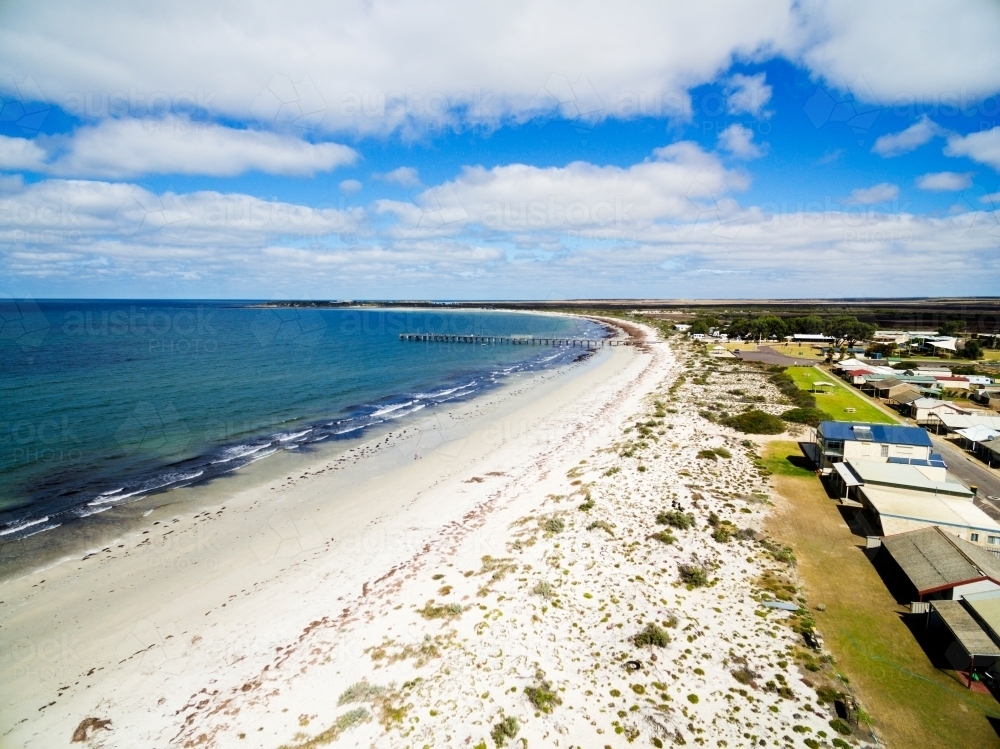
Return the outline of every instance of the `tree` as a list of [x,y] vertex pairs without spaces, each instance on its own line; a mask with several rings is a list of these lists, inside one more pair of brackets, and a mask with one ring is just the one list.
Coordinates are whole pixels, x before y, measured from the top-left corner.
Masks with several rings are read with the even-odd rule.
[[770,337],[781,338],[787,334],[787,328],[784,321],[780,318],[776,316],[771,315],[752,319],[749,325],[749,333],[751,337],[758,339],[765,339]]
[[875,333],[875,326],[860,321],[854,316],[842,315],[829,318],[824,325],[824,334],[833,337],[838,345],[844,342],[853,347],[857,341],[870,338]]
[[962,320],[949,320],[941,325],[938,330],[939,335],[948,336],[955,336],[966,328],[966,322]]
[[730,338],[746,338],[749,334],[750,322],[747,318],[741,317],[734,317],[727,330],[727,333]]
[[820,334],[823,330],[823,319],[815,314],[807,317],[802,317],[788,318],[785,322],[790,332],[800,334]]
[[982,355],[982,348],[980,342],[976,339],[968,339],[965,343],[961,352],[964,358],[974,360],[979,359]]
[[707,321],[703,319],[696,319],[691,325],[688,331],[690,335],[699,334],[707,335],[710,331]]

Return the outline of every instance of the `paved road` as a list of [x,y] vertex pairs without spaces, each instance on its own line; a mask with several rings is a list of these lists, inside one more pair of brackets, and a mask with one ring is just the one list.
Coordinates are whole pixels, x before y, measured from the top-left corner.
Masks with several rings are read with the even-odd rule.
[[974,485],[978,487],[977,505],[995,519],[1000,521],[1000,470],[988,468],[984,463],[942,437],[930,434],[935,447],[943,456],[948,467],[948,472],[968,485]]

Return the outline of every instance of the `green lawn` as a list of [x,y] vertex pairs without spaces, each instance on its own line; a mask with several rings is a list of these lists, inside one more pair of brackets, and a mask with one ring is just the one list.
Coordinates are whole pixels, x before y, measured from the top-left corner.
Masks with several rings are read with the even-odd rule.
[[810,461],[801,452],[798,443],[789,441],[775,441],[768,444],[760,463],[773,474],[785,476],[807,477],[814,478],[814,470]]
[[[862,707],[873,717],[876,732],[889,748],[918,747],[929,749],[960,747],[1000,747],[1000,741],[989,720],[1000,720],[1000,706],[992,696],[972,692],[960,684],[952,671],[936,668],[915,636],[924,632],[918,619],[910,630],[898,606],[863,550],[863,539],[853,536],[839,511],[815,477],[773,476],[778,494],[775,511],[768,520],[767,531],[778,542],[792,546],[797,560],[796,569],[805,587],[804,594],[837,667],[848,677]],[[767,465],[800,458],[796,443],[772,442],[762,456]],[[826,607],[822,612],[814,610],[820,602]]]
[[[813,367],[789,367],[786,371],[801,389],[812,392],[815,381],[830,382],[835,386],[832,391],[824,393],[815,393],[817,407],[829,413],[833,420],[876,423],[898,423],[896,419],[877,408],[858,391],[843,383],[838,377]],[[856,409],[854,413],[846,412],[847,407]]]

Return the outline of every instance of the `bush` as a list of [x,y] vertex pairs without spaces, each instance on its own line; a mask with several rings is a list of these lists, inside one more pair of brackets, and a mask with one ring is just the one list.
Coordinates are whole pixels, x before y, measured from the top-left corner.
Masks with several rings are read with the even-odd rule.
[[656,523],[667,525],[680,530],[686,530],[694,526],[695,520],[693,514],[689,513],[684,513],[678,510],[671,510],[673,511],[661,512],[656,517]]
[[543,525],[545,531],[552,533],[559,533],[565,530],[565,521],[560,518],[549,518]]
[[644,629],[632,638],[633,643],[638,647],[654,646],[661,648],[666,647],[670,642],[670,636],[664,630],[654,623],[648,623]]
[[679,566],[679,575],[682,582],[692,587],[702,587],[708,584],[708,577],[705,569],[697,565],[685,565],[683,564]]
[[417,611],[424,617],[430,620],[442,618],[453,618],[459,616],[463,613],[464,609],[461,604],[455,603],[439,605],[434,605],[433,600],[427,602],[424,608]]
[[782,368],[778,371],[773,373],[769,376],[769,380],[777,387],[782,394],[796,406],[803,409],[808,409],[815,408],[816,404],[815,398],[809,393],[800,389],[790,375]]
[[845,735],[850,735],[852,731],[849,725],[842,719],[837,718],[829,722],[830,727],[838,733]]
[[811,426],[818,426],[820,422],[834,420],[831,415],[819,408],[793,408],[782,413],[781,418],[785,421],[804,424]]
[[723,419],[725,425],[744,433],[753,434],[780,434],[786,430],[783,421],[779,418],[757,409],[753,409],[740,414]]
[[554,706],[562,705],[562,701],[558,694],[553,690],[550,682],[546,681],[542,681],[536,688],[535,686],[525,688],[525,693],[532,705],[538,710],[546,714],[551,713]]
[[514,738],[519,731],[519,724],[516,718],[512,716],[507,716],[492,728],[491,732],[491,736],[496,745],[500,747],[504,745],[507,738]]
[[669,531],[663,530],[665,531],[660,531],[653,534],[650,537],[667,545],[675,543],[676,539]]
[[717,455],[713,449],[703,449],[698,452],[696,457],[700,459],[709,459],[714,461],[717,460]]

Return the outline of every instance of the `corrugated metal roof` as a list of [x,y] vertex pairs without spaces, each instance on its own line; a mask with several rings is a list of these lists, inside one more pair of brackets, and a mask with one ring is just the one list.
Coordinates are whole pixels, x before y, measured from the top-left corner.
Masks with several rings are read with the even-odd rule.
[[864,485],[859,490],[879,515],[883,530],[886,535],[908,531],[915,526],[941,526],[944,531],[973,531],[983,534],[1000,536],[1000,525],[967,498],[875,485]]
[[921,529],[884,537],[882,544],[921,594],[952,587],[959,584],[984,578],[989,578],[1000,584],[1000,561],[989,552],[935,527]]
[[869,427],[872,433],[872,437],[875,442],[884,443],[932,447],[932,441],[924,429],[917,427],[882,424],[871,424],[846,422],[824,421],[819,424],[819,431],[825,439],[849,441],[857,441],[853,430],[854,426]]
[[[955,496],[971,498],[973,494],[969,488],[955,479],[936,480],[920,470],[920,466],[893,462],[857,461],[850,461],[852,472],[866,485],[875,484],[902,488],[927,493],[941,493]],[[923,461],[926,467],[938,468],[929,465],[927,461]]]
[[995,430],[1000,431],[1000,416],[981,414],[970,415],[960,414],[952,414],[944,413],[939,416],[941,422],[950,429],[954,430],[981,425]]
[[980,619],[982,624],[992,631],[993,636],[1000,636],[1000,595],[995,591],[969,595],[964,597],[965,605],[971,609],[974,615]]
[[960,601],[949,600],[931,601],[931,607],[941,618],[968,655],[975,656],[1000,657],[1000,647],[988,636],[965,608]]
[[847,486],[859,486],[863,484],[863,482],[851,469],[850,463],[842,462],[833,463],[833,467],[838,474]]

